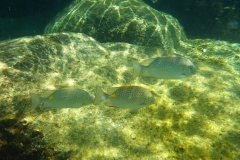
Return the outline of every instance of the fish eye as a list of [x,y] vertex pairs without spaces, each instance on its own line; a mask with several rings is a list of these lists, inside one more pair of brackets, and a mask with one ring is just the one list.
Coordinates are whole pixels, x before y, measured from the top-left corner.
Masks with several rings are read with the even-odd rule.
[[153,97],[151,97],[150,96],[149,101],[153,101]]
[[91,100],[92,100],[93,97],[88,97],[89,102]]
[[189,66],[189,70],[192,70],[193,68],[193,66]]

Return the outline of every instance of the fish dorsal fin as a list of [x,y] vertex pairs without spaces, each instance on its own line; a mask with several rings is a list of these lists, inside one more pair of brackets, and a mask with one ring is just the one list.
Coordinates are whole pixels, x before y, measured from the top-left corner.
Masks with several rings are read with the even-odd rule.
[[107,94],[110,95],[116,91],[116,90],[120,88],[118,87],[111,87],[107,88]]
[[168,57],[172,58],[177,57],[184,57],[182,55],[174,54],[169,54],[165,56],[162,57],[164,58]]
[[142,65],[147,66],[156,59],[154,58],[149,58],[151,59],[147,59],[141,62]]
[[48,97],[56,91],[57,90],[45,90],[43,93],[43,97],[46,98]]

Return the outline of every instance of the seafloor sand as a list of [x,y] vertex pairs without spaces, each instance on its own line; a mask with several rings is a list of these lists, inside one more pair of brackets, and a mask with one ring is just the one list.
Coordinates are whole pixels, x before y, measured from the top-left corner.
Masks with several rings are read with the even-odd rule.
[[[146,159],[150,160],[167,159],[240,159],[240,111],[239,107],[240,101],[240,80],[239,76],[240,62],[240,45],[225,42],[209,40],[195,40],[184,43],[182,48],[174,52],[185,56],[197,64],[199,70],[195,76],[180,80],[159,80],[151,78],[139,78],[131,81],[132,69],[131,58],[141,60],[162,55],[173,54],[153,47],[144,47],[122,43],[111,43],[101,44],[82,34],[62,33],[35,37],[34,39],[24,38],[0,43],[0,53],[1,121],[5,119],[17,119],[33,131],[43,133],[41,142],[56,153],[66,154],[69,159]],[[133,85],[142,86],[156,93],[156,103],[150,106],[136,110],[107,107],[103,105],[96,106],[92,105],[76,109],[45,109],[37,108],[30,111],[30,92],[41,92],[45,89],[51,89],[71,87],[84,89],[94,94],[96,85],[100,85],[105,89],[110,86]],[[32,148],[38,149],[39,144],[32,144]],[[16,134],[16,129],[6,129]],[[50,154],[50,158],[57,157]],[[22,134],[29,134],[27,131]]]

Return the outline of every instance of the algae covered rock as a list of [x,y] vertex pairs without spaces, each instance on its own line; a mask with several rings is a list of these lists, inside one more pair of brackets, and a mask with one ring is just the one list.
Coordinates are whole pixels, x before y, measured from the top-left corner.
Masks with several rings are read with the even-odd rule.
[[[125,43],[100,43],[92,38],[80,33],[55,33],[32,37],[25,37],[13,40],[4,41],[0,43],[0,110],[1,140],[4,147],[0,148],[0,153],[8,153],[7,141],[14,143],[13,147],[21,151],[33,147],[30,151],[22,154],[21,158],[39,158],[66,159],[137,159],[141,158],[150,159],[179,159],[232,159],[239,157],[240,129],[239,117],[240,89],[239,67],[240,62],[239,53],[240,45],[225,42],[209,40],[192,40],[184,47],[178,48],[177,54],[184,56],[198,65],[198,73],[184,80],[165,80],[150,78],[142,78],[132,79],[132,58],[139,61],[159,56],[168,55],[168,51],[162,50],[158,47],[151,47],[141,46]],[[107,107],[102,104],[96,106],[90,105],[74,109],[44,109],[40,107],[30,111],[31,101],[30,92],[40,93],[44,90],[64,88],[80,88],[94,94],[97,84],[103,88],[128,85],[141,86],[153,92],[156,97],[156,102],[152,105],[136,110]],[[9,138],[13,137],[11,142]]]
[[[1,109],[7,107],[8,109],[16,103],[20,110],[22,110],[26,104],[19,104],[20,101],[25,98],[29,98],[29,92],[39,92],[44,89],[64,88],[64,87],[77,85],[83,83],[88,84],[90,79],[93,81],[97,78],[102,79],[94,76],[93,72],[100,73],[104,76],[109,73],[101,68],[105,66],[106,60],[110,52],[93,39],[82,34],[61,33],[59,34],[55,34],[31,37],[26,37],[8,41],[3,41],[0,45],[0,68],[1,72],[0,76],[1,90],[1,105]],[[114,71],[108,74],[113,74],[112,79],[116,78]],[[98,61],[103,61],[101,66]],[[89,85],[89,89],[94,87]],[[6,112],[0,112],[3,114]]]
[[[96,84],[108,83],[112,81],[117,81],[118,74],[116,72],[108,61],[110,54],[108,50],[95,40],[83,34],[59,33],[54,34],[31,37],[25,37],[13,40],[3,41],[0,44],[0,113],[1,137],[0,141],[2,141],[0,152],[1,154],[0,159],[6,158],[15,159],[17,156],[11,153],[19,153],[18,156],[24,159],[45,159],[46,156],[50,157],[66,159],[71,152],[71,148],[64,151],[54,148],[53,142],[57,135],[53,132],[54,128],[51,123],[41,119],[41,114],[50,118],[49,115],[44,115],[44,113],[38,109],[34,111],[30,110],[31,99],[30,92],[41,93],[45,90],[49,90],[61,88],[81,88],[94,94]],[[32,134],[38,131],[43,136],[39,138]],[[50,141],[44,134],[55,136]],[[49,129],[43,131],[40,126],[43,125]],[[105,80],[106,76],[110,77],[106,83]],[[40,139],[34,140],[35,137]],[[40,121],[35,119],[38,117]],[[28,150],[23,153],[21,151]],[[8,122],[15,122],[12,124]],[[48,130],[51,132],[46,132]]]
[[92,37],[101,42],[124,42],[141,45],[148,46],[158,46],[165,49],[172,49],[182,45],[182,43],[186,40],[184,32],[182,30],[180,25],[176,19],[169,15],[162,12],[157,11],[148,6],[140,0],[97,0],[99,1],[91,0],[76,0],[67,8],[56,17],[46,28],[44,33],[52,33],[65,31],[78,32],[86,34]]

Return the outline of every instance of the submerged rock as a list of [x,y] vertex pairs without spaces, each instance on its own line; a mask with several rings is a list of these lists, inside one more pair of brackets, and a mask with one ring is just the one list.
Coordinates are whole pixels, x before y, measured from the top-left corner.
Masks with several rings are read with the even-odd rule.
[[[237,146],[239,142],[239,123],[240,83],[239,72],[240,62],[239,51],[240,45],[225,42],[209,40],[192,40],[184,47],[178,48],[177,53],[184,56],[197,64],[198,70],[196,74],[184,80],[160,80],[152,78],[142,78],[132,79],[132,59],[141,60],[164,55],[168,55],[169,52],[162,50],[157,47],[151,47],[139,46],[126,43],[100,43],[92,38],[80,33],[56,33],[32,37],[25,37],[13,40],[0,42],[0,109],[1,141],[0,153],[5,153],[13,147],[20,152],[29,149],[27,153],[21,154],[22,158],[34,158],[68,159],[138,159],[143,157],[147,159],[156,159],[178,157],[182,159],[233,159],[239,155]],[[90,104],[79,109],[43,109],[39,107],[30,111],[31,101],[30,92],[41,93],[45,90],[64,88],[78,88],[86,90],[94,95],[97,84],[105,88],[128,85],[135,86],[141,86],[153,92],[156,97],[156,103],[138,110],[122,109],[116,109],[102,105],[95,106]],[[15,143],[11,147],[7,142]],[[17,128],[14,128],[15,123]]]
[[[89,79],[95,79],[93,72],[99,72],[103,77],[105,72],[101,72],[101,67],[105,66],[106,60],[109,55],[109,51],[100,44],[90,37],[82,34],[62,33],[56,34],[21,38],[15,40],[3,41],[0,45],[0,68],[1,74],[0,78],[1,88],[1,105],[5,106],[10,104],[14,97],[20,97],[17,95],[25,95],[25,98],[31,92],[39,92],[39,88],[51,89],[58,88],[62,88],[70,85],[72,86],[85,82],[90,83]],[[105,62],[100,65],[99,61]],[[9,95],[11,89],[13,94]],[[108,63],[108,67],[112,66]],[[114,79],[116,76],[112,76]]]
[[65,31],[78,32],[86,34],[92,37],[101,42],[124,42],[141,45],[148,46],[157,46],[164,49],[173,49],[181,45],[186,39],[185,35],[179,24],[177,20],[170,15],[155,10],[150,7],[144,3],[140,0],[97,0],[99,1],[91,0],[76,0],[67,8],[56,17],[45,29],[45,33],[52,33]]

